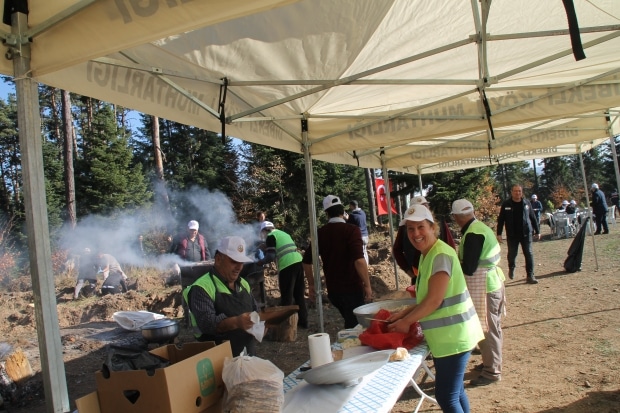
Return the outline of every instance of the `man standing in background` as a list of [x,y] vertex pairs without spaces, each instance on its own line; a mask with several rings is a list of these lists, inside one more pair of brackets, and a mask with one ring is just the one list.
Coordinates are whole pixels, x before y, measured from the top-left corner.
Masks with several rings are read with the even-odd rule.
[[[329,219],[327,224],[318,229],[318,251],[322,261],[329,301],[338,309],[345,321],[344,328],[353,328],[358,324],[354,309],[372,300],[372,290],[370,284],[367,265],[363,253],[361,232],[357,226],[346,223],[344,216],[344,208],[338,196],[329,195],[323,201],[323,208]],[[303,266],[309,285],[309,296],[312,301],[315,297],[314,278],[312,260],[312,248],[307,248],[303,258]]]
[[480,321],[485,337],[479,344],[483,363],[475,368],[480,373],[479,377],[470,381],[472,386],[483,386],[497,382],[501,379],[503,337],[501,326],[501,319],[505,304],[504,274],[498,266],[500,259],[500,247],[491,228],[475,218],[473,205],[466,199],[455,200],[452,206],[452,216],[461,229],[462,235],[461,242],[459,246],[458,255],[465,278],[466,283]]
[[191,262],[198,262],[210,259],[210,255],[208,250],[207,243],[203,235],[198,232],[199,228],[199,223],[192,219],[188,224],[188,231],[187,235],[181,238],[176,246],[175,251],[183,260]]
[[591,203],[594,215],[595,215],[596,227],[595,235],[601,234],[601,230],[603,231],[602,234],[608,234],[609,230],[606,216],[608,209],[605,196],[603,192],[599,188],[598,184],[593,183],[591,189],[592,195],[592,199]]
[[298,314],[298,326],[305,329],[308,329],[308,315],[305,300],[305,286],[304,273],[301,254],[297,250],[297,246],[289,234],[281,230],[276,229],[273,223],[269,221],[263,221],[261,224],[261,238],[264,238],[266,247],[264,259],[257,262],[262,265],[276,260],[278,271],[278,282],[281,295],[280,306],[286,306],[294,304],[299,307]]
[[359,227],[361,232],[363,245],[363,252],[367,265],[369,261],[368,258],[367,247],[369,240],[369,235],[366,220],[366,215],[364,211],[358,206],[358,202],[356,200],[352,200],[349,204],[349,213],[347,223],[355,225]]
[[521,186],[517,184],[511,188],[511,198],[503,202],[498,218],[497,229],[497,239],[500,244],[503,243],[502,233],[505,225],[507,235],[508,253],[509,278],[514,280],[514,272],[516,265],[516,258],[520,244],[524,254],[526,263],[527,283],[532,284],[538,284],[534,274],[534,260],[532,246],[532,236],[535,234],[540,241],[540,227],[531,205],[528,200],[523,198],[523,191]]
[[531,204],[537,221],[540,227],[540,220],[541,214],[543,210],[543,206],[541,202],[538,199],[536,194],[531,195]]

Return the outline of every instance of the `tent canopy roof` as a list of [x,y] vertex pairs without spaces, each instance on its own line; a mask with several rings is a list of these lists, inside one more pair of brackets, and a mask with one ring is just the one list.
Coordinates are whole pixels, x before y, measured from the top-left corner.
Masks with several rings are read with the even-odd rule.
[[[610,136],[604,120],[578,119],[575,115],[598,113],[619,105],[620,89],[620,1],[598,0],[574,2],[586,59],[577,62],[573,56],[566,13],[561,2],[530,0],[495,1],[411,0],[319,0],[201,1],[135,2],[127,0],[30,0],[28,37],[32,39],[31,74],[39,82],[201,128],[221,132],[224,118],[226,134],[248,141],[301,153],[303,148],[302,118],[307,121],[307,144],[314,159],[371,167],[381,166],[379,151],[383,147],[387,168],[411,173],[425,163],[451,161],[441,154],[463,150],[473,157],[540,149],[572,138],[571,143]],[[559,122],[574,131],[562,134],[556,125],[555,141],[518,138],[532,132],[531,125],[549,128]],[[0,72],[11,75],[13,70],[10,60],[0,61]],[[19,43],[6,25],[2,28],[9,43]]]

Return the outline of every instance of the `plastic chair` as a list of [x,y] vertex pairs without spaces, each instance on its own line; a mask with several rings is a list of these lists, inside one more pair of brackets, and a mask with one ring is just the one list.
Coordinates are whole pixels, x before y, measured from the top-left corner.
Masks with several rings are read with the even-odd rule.
[[616,221],[615,214],[616,207],[615,205],[611,205],[608,209],[607,214],[607,220],[608,224],[613,224],[614,226],[616,225]]
[[566,212],[555,212],[553,216],[555,223],[555,236],[558,238],[562,236],[568,239],[569,233],[569,220]]

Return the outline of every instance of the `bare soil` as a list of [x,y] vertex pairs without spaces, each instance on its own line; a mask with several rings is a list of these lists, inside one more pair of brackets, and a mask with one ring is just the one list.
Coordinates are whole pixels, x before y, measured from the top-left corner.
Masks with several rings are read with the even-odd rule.
[[[561,267],[572,239],[550,239],[548,226],[543,241],[533,244],[539,285],[525,284],[524,258],[519,254],[516,280],[507,280],[508,313],[502,325],[505,337],[503,375],[500,382],[484,387],[467,389],[473,412],[620,413],[620,228],[614,225],[609,235],[596,235],[596,260],[591,237],[586,240],[581,272],[569,274]],[[95,390],[94,372],[100,369],[106,355],[106,345],[128,343],[145,345],[139,332],[126,332],[111,320],[115,311],[145,310],[162,313],[173,318],[183,318],[179,286],[165,287],[164,281],[167,275],[143,268],[129,268],[126,272],[135,281],[139,273],[135,290],[122,295],[72,300],[74,277],[65,274],[57,277],[58,313],[71,409],[75,409],[75,399]],[[18,397],[5,403],[5,410],[14,413],[44,413],[45,407],[30,279],[0,279],[0,342],[25,350],[36,373],[33,377],[19,385]],[[371,281],[377,298],[394,298],[403,295],[408,282],[406,275],[399,271],[399,291],[397,291],[387,234],[372,235],[369,252]],[[258,347],[258,356],[273,361],[286,375],[308,359],[307,336],[319,331],[317,309],[311,308],[309,330],[298,330],[296,343],[264,341]],[[333,339],[344,324],[339,314],[324,298],[323,313],[325,330]],[[412,412],[419,398],[410,387],[402,395],[392,412]],[[269,306],[278,304],[277,277],[267,274],[266,283]],[[480,356],[473,355],[470,360],[466,381],[476,377],[473,367],[480,362]],[[191,333],[183,326],[178,342],[192,341]],[[440,412],[438,407],[425,401],[420,412]],[[433,381],[421,385],[429,394],[433,394]],[[507,274],[505,258],[501,264]]]

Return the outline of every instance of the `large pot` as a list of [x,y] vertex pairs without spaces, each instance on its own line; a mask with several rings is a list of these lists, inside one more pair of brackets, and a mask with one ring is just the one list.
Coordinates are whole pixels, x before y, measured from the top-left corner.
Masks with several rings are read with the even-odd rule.
[[178,336],[180,329],[178,321],[164,318],[164,319],[153,320],[145,324],[141,327],[142,336],[147,342],[156,343],[160,343],[171,342]]

